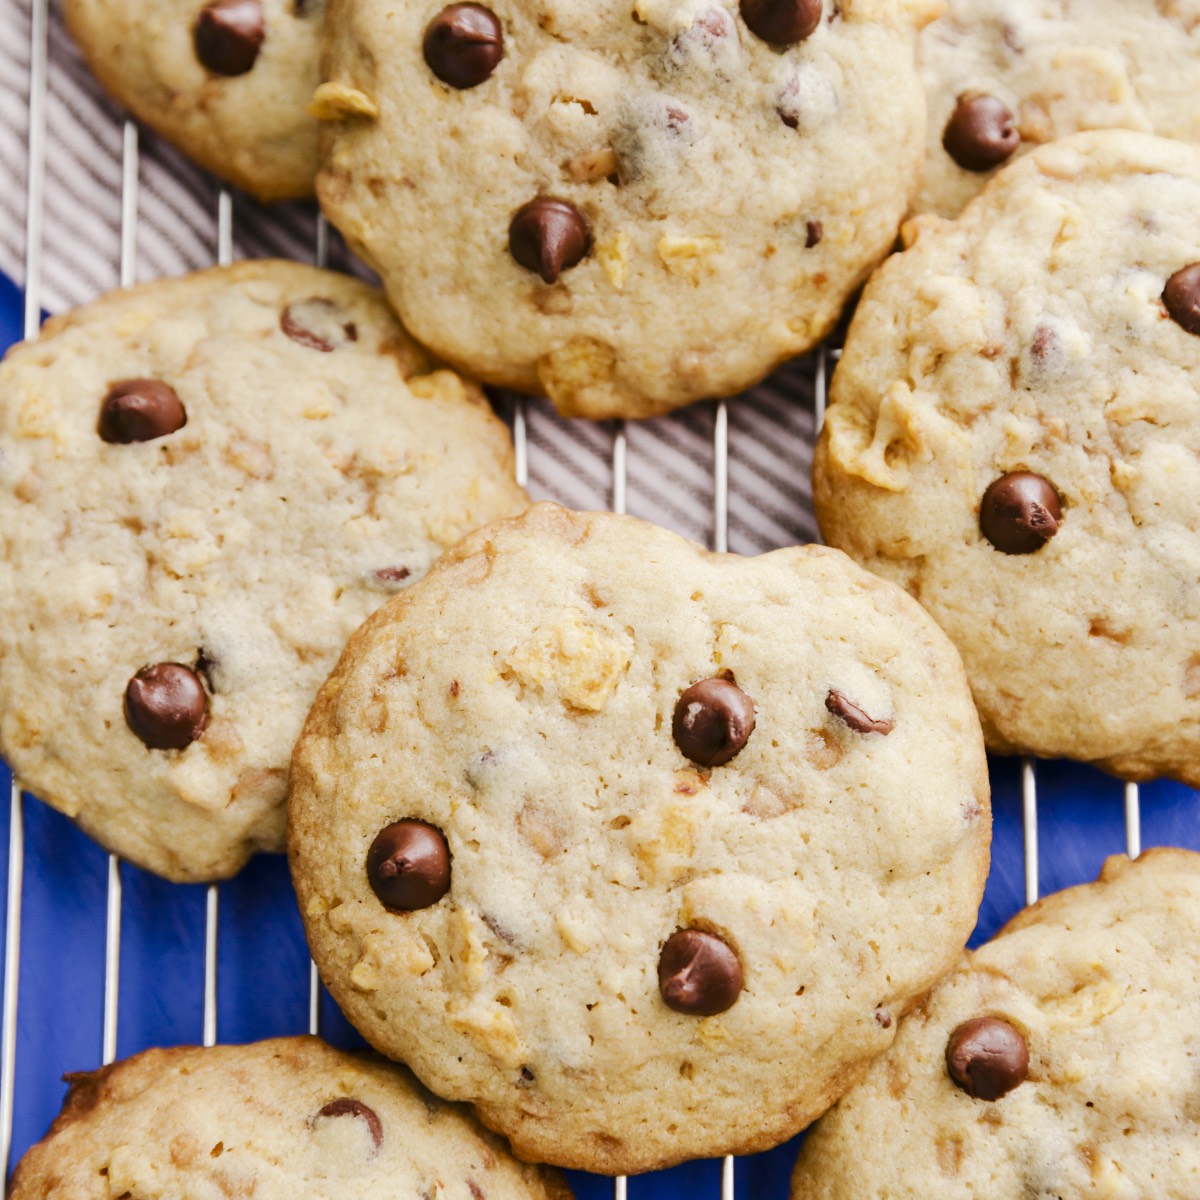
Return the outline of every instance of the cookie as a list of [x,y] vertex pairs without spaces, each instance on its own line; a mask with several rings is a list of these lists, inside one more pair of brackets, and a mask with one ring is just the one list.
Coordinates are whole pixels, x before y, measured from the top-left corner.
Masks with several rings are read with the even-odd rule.
[[929,97],[925,171],[913,211],[955,216],[978,193],[998,166],[1041,144],[1081,131],[1118,128],[1200,143],[1200,0],[1162,0],[1158,4],[1117,0],[948,0],[946,14],[923,30],[919,42],[920,71]]
[[82,1200],[103,1200],[124,1195],[149,1200],[165,1197],[255,1196],[258,1200],[305,1198],[388,1200],[396,1196],[443,1197],[447,1200],[570,1200],[571,1193],[556,1172],[516,1162],[499,1139],[485,1132],[467,1112],[436,1100],[397,1066],[336,1050],[313,1037],[290,1037],[239,1046],[157,1048],[98,1071],[68,1076],[69,1090],[64,1107],[45,1139],[29,1151],[17,1168],[9,1195],[12,1200],[38,1200],[50,1196]]
[[283,850],[287,762],[312,700],[356,625],[393,593],[418,579],[440,552],[475,527],[525,507],[524,492],[511,480],[512,445],[476,388],[430,364],[395,322],[377,291],[347,277],[282,262],[249,262],[115,294],[47,323],[40,338],[12,349],[0,369],[0,745],[24,785],[75,820],[109,850],[177,881],[232,875],[256,850]]
[[871,570],[905,586],[947,631],[963,655],[989,745],[998,752],[1082,759],[1134,781],[1168,775],[1200,787],[1200,516],[1193,500],[1200,482],[1200,151],[1190,145],[1119,131],[1082,134],[1041,148],[1005,169],[955,223],[921,217],[907,229],[911,247],[885,264],[865,290],[832,384],[832,402],[814,462],[814,500],[823,535]]
[[86,61],[113,98],[137,118],[219,176],[266,202],[313,195],[318,152],[317,123],[307,110],[318,78],[319,47],[325,0],[100,0],[64,0],[64,18]]
[[465,1100],[525,1158],[611,1173],[642,1171],[691,1157],[750,1152],[781,1142],[823,1111],[895,1037],[895,1021],[956,959],[974,923],[988,860],[990,813],[982,741],[955,651],[910,598],[825,547],[792,548],[750,559],[710,554],[646,522],[543,505],[473,535],[357,632],[315,705],[293,759],[289,804],[289,857],[312,952],[329,990],[367,1039],[447,1098]]
[[1200,1051],[1196,998],[1200,982],[1200,856],[1187,850],[1157,849],[1132,862],[1122,856],[1108,859],[1098,883],[1068,889],[1026,910],[976,953],[901,1025],[895,1044],[807,1138],[793,1178],[792,1200],[936,1200],[1092,1197],[1188,1200],[1196,1194],[1197,1162],[1195,1060]]
[[432,0],[332,0],[317,107],[326,122],[318,191],[325,212],[383,278],[392,303],[419,341],[487,382],[545,394],[570,417],[643,417],[745,388],[828,333],[846,298],[891,245],[919,172],[924,101],[914,63],[915,29],[938,11],[933,0],[688,0],[548,0],[544,3],[440,4]]

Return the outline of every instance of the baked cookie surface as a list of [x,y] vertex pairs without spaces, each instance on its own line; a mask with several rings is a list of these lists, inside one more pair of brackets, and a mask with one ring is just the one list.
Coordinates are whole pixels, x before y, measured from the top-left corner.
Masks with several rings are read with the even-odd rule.
[[516,1162],[499,1139],[483,1130],[467,1111],[440,1102],[415,1083],[404,1068],[336,1050],[313,1037],[291,1037],[238,1046],[156,1048],[98,1071],[67,1077],[71,1086],[62,1112],[43,1141],[31,1149],[17,1167],[9,1194],[11,1200],[107,1200],[124,1195],[146,1200],[243,1196],[279,1200],[297,1197],[374,1200],[404,1196],[442,1196],[452,1200],[570,1200],[570,1191],[555,1172]]
[[1058,893],[1025,910],[902,1022],[895,1044],[807,1137],[793,1178],[792,1200],[1025,1200],[1029,1197],[1153,1197],[1157,1200],[1185,1200],[1196,1195],[1196,1057],[1200,1050],[1200,855],[1184,850],[1154,849],[1132,863],[1124,857],[1109,858],[1098,882]]
[[1041,148],[1003,171],[954,224],[923,217],[905,228],[914,245],[885,264],[864,293],[832,384],[831,405],[814,461],[814,502],[824,536],[869,569],[906,587],[954,639],[963,656],[989,745],[996,751],[1081,759],[1135,781],[1166,775],[1200,786],[1200,507],[1200,259],[1200,151],[1186,144],[1120,131],[1083,134]]
[[111,96],[134,115],[212,172],[266,201],[309,196],[313,193],[318,153],[317,121],[306,111],[318,82],[319,47],[326,0],[111,0],[63,0],[66,23],[87,62]]
[[347,277],[283,262],[249,262],[118,293],[48,322],[38,340],[13,348],[0,368],[0,744],[22,784],[70,816],[109,849],[170,879],[209,879],[231,875],[255,850],[283,850],[285,780],[290,752],[314,697],[352,630],[393,592],[417,579],[443,549],[477,526],[525,507],[524,493],[512,482],[511,443],[478,391],[446,370],[435,371],[392,318],[379,292]]
[[319,192],[324,211],[382,277],[395,307],[418,340],[487,382],[547,394],[566,415],[643,417],[748,386],[828,333],[848,296],[891,245],[919,172],[924,102],[913,59],[916,28],[938,10],[933,0],[744,0],[658,0],[440,5],[432,0],[332,0],[317,105],[326,118]]
[[1200,0],[1084,0],[948,0],[946,13],[922,32],[919,41],[920,70],[928,95],[927,151],[922,183],[913,211],[955,216],[982,189],[993,169],[1018,154],[1073,133],[1108,128],[1121,128],[1200,144],[1200,7]]
[[823,547],[783,550],[753,559],[711,554],[643,521],[537,505],[524,516],[478,532],[444,557],[428,577],[358,630],[316,704],[292,762],[288,854],[317,967],[346,1014],[379,1050],[403,1060],[438,1094],[467,1101],[526,1158],[613,1173],[639,1171],[692,1157],[756,1151],[784,1140],[824,1110],[894,1037],[896,1019],[957,957],[973,924],[987,866],[990,816],[982,743],[956,654],[906,595]]

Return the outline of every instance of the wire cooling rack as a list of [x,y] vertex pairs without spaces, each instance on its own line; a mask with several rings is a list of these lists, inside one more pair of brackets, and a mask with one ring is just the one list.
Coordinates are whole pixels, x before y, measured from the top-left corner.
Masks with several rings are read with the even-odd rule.
[[[151,1045],[246,1040],[285,1033],[318,1032],[337,1044],[354,1045],[356,1036],[327,997],[306,952],[283,860],[258,858],[234,881],[206,887],[167,884],[106,855],[64,818],[25,796],[11,780],[11,801],[0,828],[7,850],[2,1027],[0,1031],[0,1158],[7,1169],[45,1130],[62,1100],[61,1072],[92,1068]],[[985,939],[1019,907],[1046,891],[1094,878],[1107,853],[1139,854],[1143,842],[1200,847],[1200,796],[1174,783],[1124,785],[1077,765],[996,759],[991,765],[995,830],[992,870],[973,943]],[[629,1180],[571,1174],[579,1199],[673,1200],[688,1195],[784,1200],[794,1143],[760,1156],[700,1162]],[[30,0],[27,203],[23,335],[36,335],[41,319],[46,181],[49,0]],[[731,425],[736,429],[740,405],[721,402],[711,408],[710,544],[717,551],[729,549]],[[139,200],[139,131],[128,119],[121,126],[120,284],[135,283]],[[655,472],[661,464],[638,459],[632,429],[615,423],[595,435],[611,439],[608,486],[610,507],[625,512],[637,472]],[[529,482],[531,455],[545,452],[529,434],[527,402],[513,398],[510,413],[519,481]],[[214,262],[229,263],[234,253],[234,197],[220,189],[214,208]],[[823,418],[827,377],[838,352],[823,348],[805,364],[815,405],[813,429]],[[321,266],[329,259],[330,233],[318,219],[311,258]],[[771,463],[771,478],[806,472],[809,463],[781,460]],[[678,526],[678,512],[664,507],[649,515]],[[579,495],[554,497],[578,505]]]

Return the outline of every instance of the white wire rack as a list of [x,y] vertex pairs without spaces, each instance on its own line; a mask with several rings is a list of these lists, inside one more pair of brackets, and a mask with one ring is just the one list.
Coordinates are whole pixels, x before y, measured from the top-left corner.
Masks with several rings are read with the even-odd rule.
[[[7,1176],[12,1143],[25,842],[23,795],[14,778],[10,802],[2,1021],[0,1028],[0,1165]],[[41,311],[49,0],[32,0],[24,316],[24,336],[33,337],[39,329]],[[108,856],[101,1062],[108,1064],[116,1058],[121,951],[122,879],[118,857]],[[120,279],[123,288],[135,282],[139,171],[138,127],[128,119],[123,126]],[[715,551],[727,551],[729,494],[729,415],[725,402],[715,404],[713,428],[713,504],[711,542]],[[217,978],[220,890],[215,883],[206,889],[204,947],[203,1045],[215,1045],[218,1035]],[[1026,904],[1039,897],[1037,770],[1033,759],[1021,763],[1021,780]],[[628,490],[628,445],[623,421],[613,427],[611,457],[611,509],[625,513]],[[222,188],[217,199],[215,259],[221,266],[233,261],[233,209],[232,195]],[[524,402],[516,400],[511,414],[517,479],[524,486],[529,477],[529,443]],[[1140,791],[1132,782],[1123,789],[1127,854],[1134,858],[1141,852]],[[840,352],[822,349],[812,358],[817,430],[823,421],[830,365]],[[309,969],[309,1032],[319,1033],[322,986],[314,963]],[[720,1200],[735,1200],[734,1158],[722,1161]],[[328,259],[328,230],[323,220],[318,220],[313,260],[322,267]],[[613,1200],[627,1200],[627,1178],[613,1179]]]

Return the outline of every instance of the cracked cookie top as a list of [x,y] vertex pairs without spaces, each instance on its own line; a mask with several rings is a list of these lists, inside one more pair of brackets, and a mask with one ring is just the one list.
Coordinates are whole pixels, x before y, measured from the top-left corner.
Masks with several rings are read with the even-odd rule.
[[955,961],[974,922],[987,866],[990,820],[982,741],[956,653],[905,593],[821,546],[783,550],[752,559],[712,554],[644,522],[541,505],[472,536],[358,630],[314,707],[293,759],[289,805],[291,868],[315,961],[345,1013],[378,1049],[405,1062],[438,1094],[467,1101],[526,1158],[615,1173],[645,1170],[686,1158],[762,1149],[786,1139],[825,1109],[893,1038],[898,1017]]

